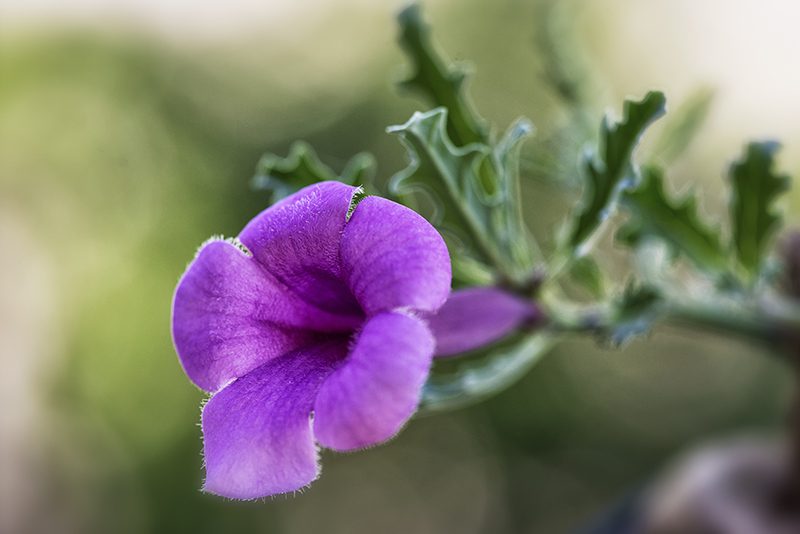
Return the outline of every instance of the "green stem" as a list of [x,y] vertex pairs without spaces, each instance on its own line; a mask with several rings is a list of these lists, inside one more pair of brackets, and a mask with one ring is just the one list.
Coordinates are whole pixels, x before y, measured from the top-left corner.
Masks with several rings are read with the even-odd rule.
[[[710,331],[745,339],[750,342],[774,348],[783,346],[791,332],[800,332],[800,308],[791,305],[753,306],[733,309],[724,303],[698,304],[700,303],[682,304],[675,302],[664,302],[647,313],[654,313],[654,322],[663,322],[681,327]],[[594,333],[611,331],[620,326],[615,318],[613,309],[591,306],[570,308],[558,296],[551,293],[547,303],[551,321],[551,329],[557,332],[572,333]],[[626,321],[632,320],[627,316]]]
[[736,311],[728,310],[721,306],[697,305],[688,306],[672,305],[667,307],[661,317],[666,322],[689,328],[710,330],[742,338],[751,342],[773,346],[780,343],[781,334],[792,328],[800,328],[799,317],[779,316],[769,314],[763,310],[744,310]]

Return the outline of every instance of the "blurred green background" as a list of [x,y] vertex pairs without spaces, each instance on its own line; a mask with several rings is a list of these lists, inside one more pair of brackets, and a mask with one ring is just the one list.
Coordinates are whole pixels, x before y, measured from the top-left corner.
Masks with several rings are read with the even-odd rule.
[[[358,0],[222,4],[184,2],[8,2],[0,10],[0,373],[0,532],[96,532],[559,533],[575,527],[650,479],[678,452],[704,440],[746,432],[779,433],[792,386],[785,368],[761,352],[730,339],[663,329],[616,352],[585,339],[562,344],[517,385],[485,403],[456,413],[416,419],[391,443],[350,455],[322,452],[323,476],[302,494],[249,503],[231,502],[198,492],[203,475],[198,407],[205,396],[185,378],[169,339],[172,289],[199,245],[211,235],[233,236],[267,204],[267,194],[251,191],[247,183],[262,152],[285,155],[295,138],[311,142],[323,161],[339,172],[351,155],[367,149],[377,156],[381,181],[404,167],[404,151],[396,138],[383,132],[427,105],[395,94],[392,83],[403,72],[393,16],[402,3]],[[531,118],[539,130],[522,153],[526,218],[546,245],[577,192],[567,183],[541,177],[536,160],[570,116],[545,77],[549,45],[559,43],[592,77],[587,96],[598,119],[607,106],[619,112],[624,97],[664,88],[671,104],[681,103],[701,85],[713,88],[716,96],[707,122],[669,174],[676,191],[692,183],[703,195],[710,220],[720,220],[725,193],[723,171],[749,138],[776,137],[784,142],[780,168],[795,175],[800,169],[800,75],[790,62],[800,47],[794,27],[800,15],[794,2],[644,1],[563,2],[550,22],[543,21],[544,3],[536,0],[438,1],[424,4],[437,38],[453,59],[470,59],[477,68],[471,91],[482,114],[503,129],[520,114]],[[582,139],[576,138],[553,157],[576,162]],[[609,245],[597,260],[613,268],[618,251]],[[786,204],[790,224],[800,206],[796,191]]]

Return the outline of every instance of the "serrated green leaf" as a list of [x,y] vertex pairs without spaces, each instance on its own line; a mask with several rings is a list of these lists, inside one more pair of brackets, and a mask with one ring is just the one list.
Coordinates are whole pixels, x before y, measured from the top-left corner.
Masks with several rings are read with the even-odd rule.
[[[466,91],[467,69],[462,65],[453,65],[435,43],[418,5],[411,5],[400,13],[398,18],[401,26],[400,43],[412,62],[412,74],[399,86],[419,92],[439,108],[425,115],[415,115],[405,126],[388,129],[400,134],[409,149],[412,163],[409,168],[395,176],[390,185],[390,193],[415,207],[413,192],[423,192],[434,205],[436,212],[431,221],[443,232],[449,234],[476,259],[497,271],[507,282],[524,284],[540,254],[532,237],[523,223],[519,189],[519,148],[521,140],[532,133],[533,128],[529,121],[522,119],[516,122],[501,141],[495,145],[488,125],[477,113]],[[431,138],[410,139],[416,135],[407,128],[416,121],[429,122],[420,129],[435,133]],[[430,127],[443,117],[444,121],[442,131],[435,131]],[[436,153],[446,157],[437,161]],[[442,146],[422,146],[434,143]]]
[[572,265],[569,273],[572,280],[587,291],[593,298],[601,298],[604,293],[604,284],[602,272],[596,262],[587,255],[575,261]]
[[494,149],[480,143],[472,143],[465,147],[456,147],[447,136],[447,108],[438,108],[426,113],[415,113],[405,125],[389,128],[388,132],[397,133],[409,151],[410,165],[391,179],[389,186],[390,194],[416,209],[413,193],[422,193],[430,199],[435,209],[430,221],[437,229],[454,237],[463,251],[486,265],[500,269],[503,275],[511,281],[522,281],[521,276],[530,274],[533,262],[529,236],[522,222],[518,189],[517,156],[519,142],[533,129],[525,120],[517,123]]
[[684,102],[666,118],[663,129],[655,144],[654,152],[665,165],[673,162],[681,156],[694,138],[708,115],[714,95],[714,90],[708,87],[701,87],[692,93],[688,99]]
[[727,264],[727,256],[721,243],[718,231],[710,228],[699,219],[695,196],[691,194],[685,195],[682,200],[674,201],[670,200],[664,190],[663,173],[658,167],[652,165],[641,168],[641,180],[636,189],[622,193],[621,203],[631,211],[631,217],[624,226],[619,229],[616,235],[617,240],[633,247],[638,247],[650,238],[658,238],[665,242],[673,256],[683,252],[698,267],[714,271],[722,271]]
[[460,408],[483,400],[507,388],[526,374],[548,351],[554,343],[553,337],[544,332],[528,334],[504,348],[487,350],[487,356],[480,363],[468,362],[455,372],[444,376],[432,373],[422,390],[420,402],[420,412],[427,413]]
[[634,338],[648,333],[652,328],[657,316],[657,308],[662,299],[661,295],[656,289],[646,285],[640,285],[629,281],[623,293],[614,305],[614,318],[607,334],[609,342],[616,347],[624,346]]
[[535,241],[524,223],[519,175],[520,147],[524,139],[533,134],[535,126],[527,119],[521,118],[514,122],[492,152],[493,169],[497,175],[498,194],[497,203],[493,209],[494,219],[491,227],[493,236],[498,242],[501,249],[512,265],[516,275],[527,276],[531,273],[535,263],[542,260],[542,256]]
[[485,121],[479,116],[471,102],[465,88],[470,72],[464,65],[452,65],[433,40],[429,26],[423,19],[420,6],[414,3],[399,14],[398,19],[401,29],[399,41],[413,65],[413,74],[398,85],[402,88],[418,92],[431,101],[435,107],[444,106],[449,110],[447,129],[450,138],[456,146],[462,147],[472,142],[489,143],[489,128]]
[[653,305],[661,299],[659,291],[655,288],[630,281],[626,286],[624,291],[615,306],[617,318],[622,319],[628,319],[640,314],[652,308]]
[[258,163],[255,176],[251,179],[251,184],[254,189],[272,191],[271,202],[275,202],[305,187],[321,181],[337,180],[350,185],[362,185],[371,186],[371,180],[375,167],[375,161],[373,155],[366,153],[360,153],[351,158],[340,176],[320,161],[312,147],[303,141],[297,141],[291,146],[289,154],[285,159],[273,154],[265,154]]
[[731,165],[730,174],[733,188],[730,206],[733,231],[733,242],[738,261],[748,277],[752,279],[761,267],[762,259],[771,237],[781,225],[781,216],[775,213],[774,205],[777,198],[788,189],[790,180],[788,176],[775,174],[773,170],[775,153],[781,145],[774,142],[753,142],[748,145],[746,153],[742,160]]
[[456,237],[466,249],[482,262],[490,266],[499,262],[499,253],[489,241],[489,218],[490,206],[497,201],[487,189],[480,175],[486,171],[491,151],[488,146],[476,143],[460,148],[453,145],[446,133],[447,109],[438,108],[426,113],[416,112],[406,124],[388,128],[388,132],[398,134],[409,152],[410,165],[391,179],[389,186],[390,194],[400,198],[414,207],[411,195],[416,192],[421,192],[429,197],[436,209],[430,221],[435,227]]
[[576,248],[582,245],[611,213],[621,190],[636,184],[636,176],[631,159],[633,151],[646,127],[665,113],[665,96],[659,92],[649,92],[639,103],[626,99],[622,121],[612,124],[609,116],[604,120],[601,129],[601,150],[599,154],[588,154],[584,156],[583,161],[587,182],[583,201],[578,210],[577,217],[568,240],[569,245]]

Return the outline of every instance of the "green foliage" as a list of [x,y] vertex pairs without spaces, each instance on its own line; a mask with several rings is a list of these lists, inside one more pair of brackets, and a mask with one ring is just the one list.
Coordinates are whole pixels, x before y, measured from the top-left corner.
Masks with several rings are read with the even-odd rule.
[[415,113],[405,125],[388,128],[388,132],[397,133],[409,152],[410,165],[392,178],[389,187],[391,194],[415,208],[414,193],[422,193],[433,203],[434,212],[430,219],[433,226],[457,239],[460,250],[485,264],[501,269],[503,275],[512,280],[518,280],[521,273],[529,273],[532,264],[529,237],[522,224],[519,203],[517,163],[518,142],[531,132],[532,126],[526,121],[518,122],[494,149],[484,144],[474,143],[464,147],[456,147],[448,137],[446,129],[448,109],[437,108],[427,113]]
[[608,339],[612,345],[618,347],[623,346],[635,337],[645,334],[650,331],[657,317],[657,308],[662,299],[660,293],[655,289],[646,285],[640,285],[630,281],[619,299],[614,303],[611,326],[607,333]]
[[621,191],[635,185],[636,177],[631,158],[634,149],[646,127],[665,112],[665,96],[659,92],[650,92],[639,102],[625,101],[623,120],[613,125],[608,115],[601,126],[601,154],[585,154],[583,161],[587,182],[583,202],[578,211],[576,220],[569,235],[568,244],[575,248],[581,246],[610,214]]
[[700,87],[684,102],[666,118],[663,129],[655,144],[654,153],[657,154],[662,163],[667,164],[674,162],[682,155],[696,135],[708,115],[714,96],[714,90],[708,87]]
[[727,255],[720,241],[719,232],[710,228],[699,219],[695,196],[691,194],[685,195],[682,200],[672,201],[664,191],[663,175],[660,168],[651,165],[641,168],[641,180],[636,189],[623,193],[620,202],[631,211],[631,218],[616,234],[617,240],[636,248],[649,238],[661,239],[666,243],[673,255],[683,253],[699,267],[714,271],[721,271],[727,266]]
[[465,254],[456,253],[451,249],[452,287],[455,288],[473,286],[482,286],[491,285],[495,283],[493,271],[486,265]]
[[733,235],[733,243],[739,264],[750,280],[756,275],[761,265],[764,253],[771,237],[781,225],[781,216],[775,213],[774,204],[777,198],[789,188],[789,176],[775,174],[773,170],[775,153],[780,145],[774,142],[753,142],[748,145],[746,153],[742,160],[731,165],[730,176],[733,189],[730,205]]
[[[419,211],[420,206],[415,195],[424,194],[433,205],[434,212],[430,219],[439,230],[456,238],[459,248],[452,257],[455,263],[476,266],[473,260],[460,261],[457,255],[464,253],[497,271],[499,276],[512,283],[525,284],[534,264],[534,258],[538,251],[522,220],[519,186],[519,148],[521,140],[533,132],[533,126],[525,119],[518,120],[498,143],[492,143],[488,125],[477,113],[465,88],[468,72],[465,67],[452,65],[432,39],[429,26],[423,21],[419,6],[412,5],[401,12],[398,19],[401,26],[400,42],[413,64],[412,75],[399,86],[420,93],[438,107],[426,114],[417,113],[403,126],[389,128],[389,132],[398,133],[409,151],[411,163],[408,168],[394,176],[389,186],[390,194]],[[474,273],[487,272],[487,268],[455,270],[474,280]]]
[[449,139],[446,129],[448,110],[444,108],[438,108],[426,113],[415,113],[405,125],[388,128],[389,132],[398,134],[408,150],[411,161],[409,167],[393,176],[389,186],[390,193],[401,198],[408,204],[413,204],[412,192],[424,192],[434,204],[435,212],[430,222],[439,229],[456,237],[466,250],[483,262],[490,265],[500,256],[490,240],[489,217],[490,207],[496,203],[497,184],[488,180],[487,171],[490,149],[485,145],[475,143],[463,148],[456,147]]
[[271,202],[276,202],[305,187],[321,181],[328,181],[337,180],[350,185],[371,185],[371,179],[375,169],[375,161],[372,155],[368,153],[359,153],[351,158],[341,175],[337,176],[331,169],[320,161],[312,147],[303,141],[297,141],[291,145],[289,154],[285,159],[270,153],[264,155],[257,164],[256,173],[250,182],[253,188],[259,190],[266,190],[271,192]]
[[569,273],[571,278],[594,298],[601,298],[605,291],[605,286],[602,272],[596,262],[587,255],[576,260],[572,265]]
[[[476,112],[465,89],[468,72],[466,68],[450,64],[431,38],[429,26],[423,22],[419,6],[412,5],[400,14],[401,33],[400,42],[413,64],[413,74],[399,86],[420,93],[438,107],[426,113],[415,113],[405,125],[388,128],[389,132],[398,134],[408,150],[410,165],[394,176],[389,185],[389,194],[420,211],[417,195],[423,194],[432,204],[433,212],[429,219],[438,230],[456,239],[458,246],[450,247],[453,266],[454,286],[492,283],[492,269],[508,282],[524,285],[533,270],[535,246],[522,220],[519,185],[519,148],[522,140],[533,132],[533,126],[525,119],[517,120],[498,143],[492,143],[487,124]],[[480,363],[470,362],[451,374],[431,376],[423,389],[420,409],[424,411],[438,411],[471,404],[506,388],[524,374],[551,347],[550,337],[540,334],[519,336],[506,345],[481,352],[483,357]]]
[[478,364],[474,361],[463,364],[455,372],[444,375],[433,374],[423,387],[419,408],[423,412],[433,412],[460,408],[480,401],[507,388],[527,373],[550,349],[554,340],[546,333],[518,336],[500,348],[494,348],[481,352],[483,357]]
[[519,118],[508,130],[501,140],[493,148],[491,155],[492,169],[497,175],[497,204],[492,211],[492,226],[493,233],[512,268],[512,279],[523,278],[522,282],[528,282],[527,278],[534,266],[539,255],[538,247],[523,220],[522,198],[519,181],[520,148],[523,140],[534,133],[534,125],[526,118]]
[[537,27],[534,37],[538,48],[542,54],[543,80],[549,84],[559,97],[572,106],[574,110],[580,109],[587,101],[586,89],[591,86],[590,74],[583,62],[576,44],[562,38],[574,28],[574,14],[565,2],[557,0],[545,0],[538,2],[536,15]]
[[413,72],[410,77],[398,84],[401,88],[420,93],[432,102],[435,107],[443,106],[449,110],[447,125],[448,135],[455,145],[461,147],[474,142],[489,143],[489,129],[487,124],[477,113],[465,89],[470,72],[464,65],[452,65],[432,39],[429,25],[423,20],[420,5],[412,4],[399,14],[398,19],[401,29],[399,41],[413,65]]

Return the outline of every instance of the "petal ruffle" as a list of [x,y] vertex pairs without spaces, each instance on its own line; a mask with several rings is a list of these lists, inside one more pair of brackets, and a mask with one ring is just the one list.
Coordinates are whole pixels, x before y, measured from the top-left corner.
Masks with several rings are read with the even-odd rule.
[[447,356],[465,352],[498,340],[520,327],[534,324],[542,318],[541,310],[533,304],[497,288],[482,287],[454,291],[436,314],[428,317],[430,328],[436,340],[435,356]]
[[239,239],[265,268],[269,272],[304,300],[324,310],[339,314],[356,316],[363,319],[363,315],[356,301],[341,279],[340,240],[352,197],[358,189],[338,182],[322,182],[305,188],[275,204],[254,218],[241,232]]
[[319,390],[314,406],[314,434],[320,445],[340,451],[355,449],[379,443],[394,436],[417,408],[421,389],[429,373],[434,345],[433,338],[422,320],[395,312],[385,312],[368,319],[345,364],[328,377]]
[[322,382],[346,355],[347,343],[328,344],[293,352],[272,360],[224,388],[210,399],[203,409],[202,422],[207,476],[204,489],[209,492],[236,499],[250,499],[297,490],[312,482],[318,475],[317,453],[312,434],[310,418],[315,396]]
[[325,332],[350,332],[361,323],[357,319],[331,314],[310,305],[287,291],[266,273],[260,265],[228,242],[214,241],[203,247],[178,284],[173,303],[172,332],[175,345],[181,362],[189,378],[202,389],[213,392],[235,378],[241,377],[270,359],[317,341],[325,335],[307,329]]
[[424,311],[434,311],[442,305],[450,289],[451,275],[449,255],[444,241],[435,229],[422,217],[410,209],[380,197],[368,197],[357,205],[344,229],[341,242],[342,274],[346,283],[368,316],[381,312],[400,308],[409,308]]

